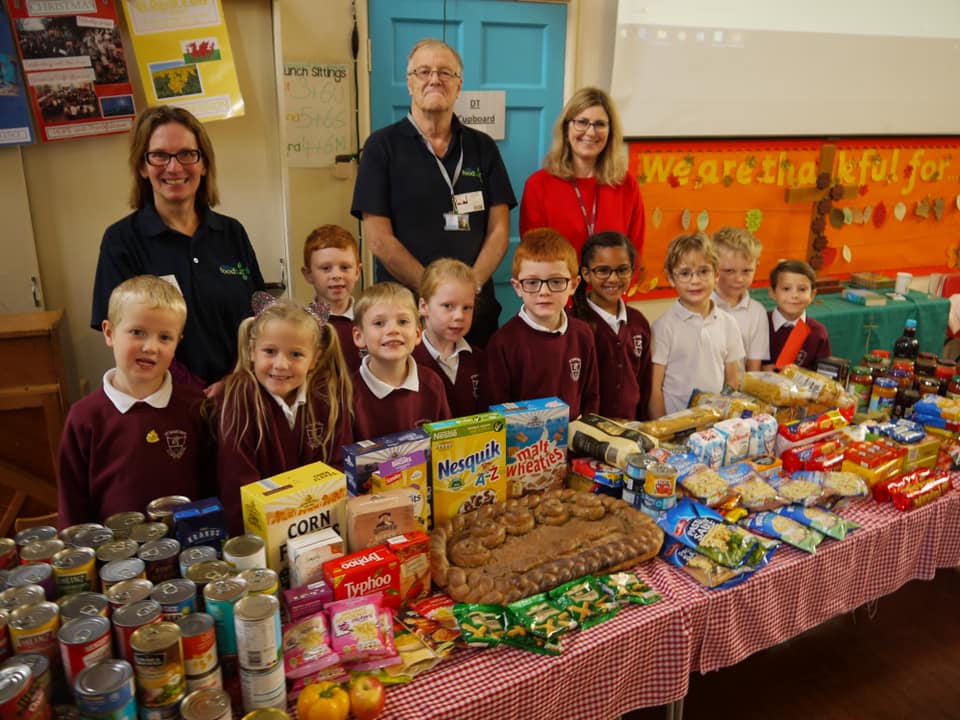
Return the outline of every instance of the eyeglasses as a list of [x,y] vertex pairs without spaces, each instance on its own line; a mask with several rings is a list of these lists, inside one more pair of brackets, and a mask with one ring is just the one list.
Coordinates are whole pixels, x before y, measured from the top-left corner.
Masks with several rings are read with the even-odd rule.
[[713,268],[708,266],[704,266],[694,270],[685,268],[671,273],[673,278],[678,281],[685,283],[689,282],[695,277],[699,280],[705,280],[709,277],[713,276],[715,272]]
[[147,164],[158,167],[163,167],[167,166],[172,158],[176,158],[180,165],[192,165],[198,163],[201,158],[201,151],[197,149],[184,149],[172,154],[162,151],[149,151],[144,153],[144,159]]
[[524,292],[531,293],[538,293],[545,283],[551,292],[561,292],[567,289],[572,278],[564,277],[554,277],[549,279],[531,278],[527,278],[518,280],[521,288]]
[[407,76],[416,76],[420,81],[425,82],[429,81],[432,76],[436,74],[439,80],[445,83],[460,77],[460,73],[446,68],[434,69],[423,66],[407,72]]
[[614,273],[620,278],[629,278],[633,272],[633,268],[628,265],[623,265],[616,268],[612,268],[607,266],[599,266],[592,268],[588,268],[588,271],[601,280],[606,280]]
[[591,121],[582,117],[571,120],[570,122],[578,131],[585,132],[591,127],[597,132],[600,133],[607,131],[609,125],[607,121],[601,120]]

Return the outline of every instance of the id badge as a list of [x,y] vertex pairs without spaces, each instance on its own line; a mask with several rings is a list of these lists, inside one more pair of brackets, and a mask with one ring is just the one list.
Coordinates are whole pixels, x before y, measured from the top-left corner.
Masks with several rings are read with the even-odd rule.
[[444,229],[447,231],[470,231],[470,226],[469,215],[465,214],[461,214],[454,212],[443,213],[444,221]]
[[457,213],[464,214],[481,211],[485,210],[483,194],[482,191],[473,191],[454,195],[454,209]]

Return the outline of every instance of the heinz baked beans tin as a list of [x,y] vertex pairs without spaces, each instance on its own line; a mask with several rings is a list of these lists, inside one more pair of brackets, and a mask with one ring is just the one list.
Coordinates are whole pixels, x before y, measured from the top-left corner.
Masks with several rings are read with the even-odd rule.
[[22,530],[16,533],[14,537],[15,544],[20,548],[32,542],[50,540],[58,537],[57,531],[55,527],[48,525],[41,525]]
[[230,720],[232,716],[231,704],[229,695],[221,689],[201,689],[189,693],[184,699],[180,709],[182,720]]
[[255,568],[241,571],[239,576],[248,582],[248,592],[251,594],[262,594],[273,595],[279,599],[279,581],[278,574],[270,568]]
[[109,617],[109,602],[106,596],[100,593],[88,592],[80,592],[58,599],[62,622],[85,616],[96,616]]
[[113,609],[118,609],[123,606],[134,602],[138,602],[149,598],[151,593],[154,588],[154,584],[149,580],[145,578],[134,578],[121,581],[113,585],[107,590],[106,595],[110,604]]
[[129,538],[131,527],[146,521],[146,514],[136,511],[127,511],[113,514],[107,517],[104,522],[105,526],[113,531],[115,539],[122,539]]
[[263,708],[274,708],[283,709],[287,708],[286,685],[283,662],[275,664],[273,668],[262,670],[249,670],[241,667],[239,671],[243,706],[245,711],[250,711]]
[[57,552],[52,559],[51,565],[53,570],[54,582],[57,596],[61,597],[80,592],[99,590],[99,579],[96,567],[96,554],[92,548],[84,547],[70,547]]
[[180,631],[179,627],[174,623],[164,621],[143,627],[134,632],[130,640],[135,674],[139,693],[138,697],[142,716],[144,710],[158,711],[163,715],[169,706],[180,702],[185,694],[186,690]]
[[156,585],[149,596],[161,605],[164,619],[173,622],[186,615],[196,612],[196,586],[193,581],[183,578],[174,578]]
[[114,540],[114,536],[113,531],[106,527],[94,524],[90,525],[78,531],[72,535],[72,545],[90,547],[96,550],[102,545]]
[[151,501],[146,508],[148,517],[153,521],[158,522],[163,522],[169,530],[172,530],[173,524],[173,512],[175,507],[192,502],[189,497],[177,495],[157,498]]
[[13,588],[33,584],[41,586],[47,599],[52,600],[55,596],[53,577],[53,571],[51,565],[44,563],[32,563],[26,565],[22,565],[10,571],[8,578],[8,587]]
[[14,654],[29,653],[33,652],[42,654],[54,661],[58,658],[57,635],[60,619],[58,606],[52,602],[45,601],[30,605],[22,606],[11,612],[8,621],[11,643]]
[[82,669],[102,660],[110,659],[113,653],[110,620],[101,616],[86,616],[67,621],[60,629],[58,633],[60,652],[67,682],[72,684],[76,676]]
[[104,660],[80,671],[73,684],[74,697],[82,718],[95,718],[99,720],[137,720],[134,675],[132,666],[124,660]]
[[0,593],[0,608],[11,611],[20,606],[41,602],[46,600],[46,592],[42,586],[34,584],[29,584],[16,587],[11,587]]
[[181,631],[185,671],[188,678],[205,676],[218,667],[218,653],[214,620],[208,613],[198,612],[185,615],[176,621]]
[[253,534],[244,534],[229,539],[223,546],[223,559],[237,571],[258,568],[267,568],[265,542],[260,536]]
[[221,655],[237,653],[237,642],[235,626],[235,606],[238,601],[248,594],[247,585],[243,579],[235,577],[209,582],[203,589],[206,612],[214,618],[218,650]]
[[4,720],[40,720],[44,718],[49,718],[49,706],[44,702],[44,698],[38,684],[33,681],[31,670],[26,664],[13,664],[0,668],[0,717]]
[[103,592],[108,594],[111,587],[122,581],[137,578],[146,578],[145,563],[140,558],[129,558],[122,560],[115,560],[107,563],[100,568],[99,575]]
[[163,621],[160,605],[153,600],[147,599],[125,605],[114,612],[112,618],[116,651],[121,658],[130,661],[132,657],[130,646],[130,638],[135,631],[141,627]]
[[135,540],[128,537],[124,538],[115,539],[100,546],[96,550],[96,557],[98,562],[101,566],[109,562],[128,559],[136,556],[140,546]]
[[11,569],[19,564],[18,559],[17,546],[14,539],[6,537],[0,537],[0,569]]
[[147,576],[155,585],[179,576],[178,556],[180,551],[180,543],[174,538],[162,538],[161,539],[148,542],[141,546],[138,552],[138,557],[143,560],[146,565]]
[[141,544],[166,537],[169,529],[165,523],[160,522],[149,521],[132,526],[129,531],[129,538]]
[[45,540],[39,540],[28,543],[24,545],[20,548],[20,563],[23,565],[35,562],[50,563],[55,554],[64,549],[65,545],[63,541],[56,537]]
[[235,623],[238,659],[241,667],[250,670],[269,670],[282,659],[282,649],[283,645],[280,620],[279,603],[275,596],[259,594],[243,597],[235,605]]

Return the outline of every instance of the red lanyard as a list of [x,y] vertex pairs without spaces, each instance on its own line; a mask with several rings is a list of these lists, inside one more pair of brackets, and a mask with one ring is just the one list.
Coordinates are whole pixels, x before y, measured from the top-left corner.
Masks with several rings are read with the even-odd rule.
[[586,226],[588,237],[594,234],[595,227],[598,209],[599,184],[595,186],[592,213],[588,215],[578,184],[575,178],[571,180]]

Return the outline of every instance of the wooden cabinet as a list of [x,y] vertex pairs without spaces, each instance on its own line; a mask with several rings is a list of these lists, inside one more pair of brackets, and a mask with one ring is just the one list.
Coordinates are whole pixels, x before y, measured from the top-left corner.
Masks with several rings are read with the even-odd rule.
[[58,445],[66,414],[64,370],[61,348],[61,329],[63,310],[0,315],[0,535],[11,534],[16,519],[56,512],[57,504],[56,479],[56,461]]

